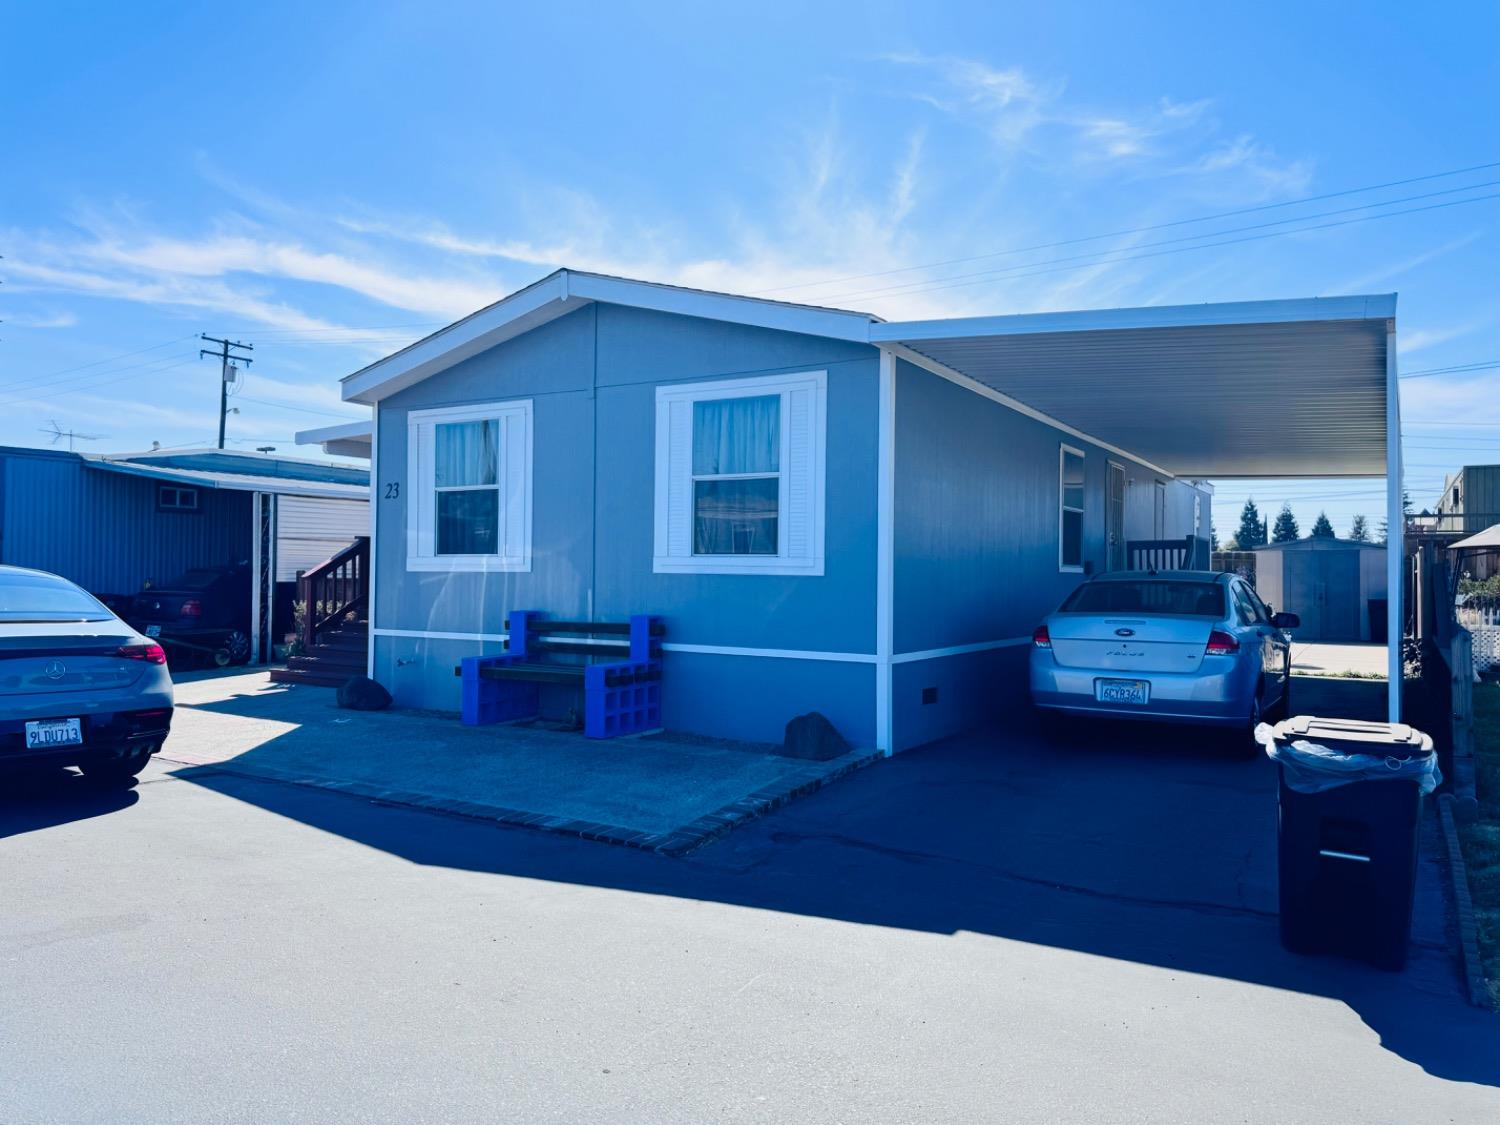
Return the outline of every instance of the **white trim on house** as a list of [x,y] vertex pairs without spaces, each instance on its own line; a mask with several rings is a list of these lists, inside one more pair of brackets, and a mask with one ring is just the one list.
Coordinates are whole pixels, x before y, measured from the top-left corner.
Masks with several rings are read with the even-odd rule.
[[342,397],[347,401],[373,403],[472,356],[596,301],[648,310],[862,343],[867,342],[869,325],[876,319],[867,314],[700,290],[563,269],[342,379]]
[[1393,319],[1389,324],[1386,337],[1386,356],[1387,536],[1386,553],[1387,573],[1388,721],[1394,723],[1401,721],[1404,680],[1404,645],[1405,613],[1404,606],[1405,522],[1398,363],[1396,332]]
[[377,532],[379,523],[379,506],[383,498],[383,492],[379,484],[379,437],[378,414],[372,410],[370,433],[370,538],[367,587],[366,616],[369,626],[369,633],[367,637],[367,678],[375,679],[375,648],[374,639],[376,616],[378,564],[380,543]]
[[896,358],[888,349],[880,349],[879,360],[877,460],[876,644],[875,745],[888,756],[893,753],[893,652],[894,648],[895,460]]
[[1140,307],[991,316],[872,324],[867,339],[877,344],[970,337],[1181,327],[1382,319],[1395,317],[1396,294],[1383,294]]
[[923,650],[897,654],[892,657],[892,663],[900,664],[938,659],[1020,646],[1030,643],[1031,637],[1016,637],[1010,638]]
[[[412,494],[407,497],[406,570],[430,572],[530,572],[532,556],[533,471],[533,412],[531,399],[415,410],[407,414],[408,450],[407,485]],[[497,551],[484,554],[443,555],[436,552],[436,490],[433,434],[436,426],[451,422],[495,421],[500,428],[497,482]]]
[[[1058,569],[1060,573],[1081,573],[1085,570],[1083,564],[1084,548],[1084,526],[1087,508],[1087,451],[1059,442],[1058,469],[1058,497],[1057,506],[1058,528]],[[1083,506],[1075,508],[1066,505],[1066,459],[1070,454],[1079,458],[1084,462],[1084,467],[1082,487],[1085,493]],[[1079,514],[1079,563],[1067,564],[1065,557],[1065,516],[1069,511]]]
[[1022,415],[1043,423],[1065,434],[1090,443],[1104,450],[1125,458],[1134,463],[1175,480],[1174,474],[1144,459],[1138,455],[1080,430],[1004,394],[932,358],[899,344],[881,344],[882,348],[892,352],[901,359]]
[[[826,480],[826,371],[821,370],[688,384],[664,384],[656,387],[653,573],[762,574],[818,577],[824,574],[824,535]],[[694,476],[692,463],[694,403],[710,400],[780,396],[778,492],[778,552],[774,555],[693,555]]]
[[[764,648],[663,642],[662,651],[696,655],[713,655],[879,665],[882,658],[874,653]],[[890,664],[911,663],[1019,646],[1030,643],[1031,637],[1015,637],[890,655]],[[477,633],[453,631],[412,630],[375,627],[371,629],[371,636],[429,640],[448,640],[482,642],[502,642],[509,639],[509,633]],[[621,641],[618,646],[623,650],[628,649],[628,642]]]

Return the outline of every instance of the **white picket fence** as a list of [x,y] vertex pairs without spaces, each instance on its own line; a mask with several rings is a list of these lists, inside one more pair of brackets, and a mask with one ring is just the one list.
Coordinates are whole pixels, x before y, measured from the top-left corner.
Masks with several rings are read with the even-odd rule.
[[1456,612],[1457,623],[1468,631],[1472,638],[1473,661],[1474,671],[1482,673],[1500,666],[1500,607],[1481,607],[1460,606]]

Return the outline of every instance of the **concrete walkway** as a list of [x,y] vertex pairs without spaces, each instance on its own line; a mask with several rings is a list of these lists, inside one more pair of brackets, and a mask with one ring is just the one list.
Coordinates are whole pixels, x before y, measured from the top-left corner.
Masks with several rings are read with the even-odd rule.
[[1359,676],[1386,679],[1388,675],[1388,649],[1386,645],[1362,643],[1353,644],[1311,643],[1298,642],[1293,640],[1291,653],[1294,674],[1321,676]]
[[665,737],[588,740],[578,734],[512,725],[466,728],[454,716],[411,711],[359,712],[337,709],[333,690],[311,686],[270,684],[263,672],[201,675],[179,681],[173,731],[162,758],[179,765],[222,767],[249,774],[675,854],[679,854],[875,759],[874,751],[856,752],[828,762],[800,761],[734,742]]

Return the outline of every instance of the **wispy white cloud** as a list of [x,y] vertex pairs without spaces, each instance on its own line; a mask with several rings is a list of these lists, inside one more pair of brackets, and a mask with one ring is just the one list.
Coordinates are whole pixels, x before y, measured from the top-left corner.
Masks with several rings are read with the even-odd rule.
[[78,325],[78,318],[74,313],[66,311],[57,312],[11,313],[3,321],[7,326],[29,329],[50,329],[69,328]]

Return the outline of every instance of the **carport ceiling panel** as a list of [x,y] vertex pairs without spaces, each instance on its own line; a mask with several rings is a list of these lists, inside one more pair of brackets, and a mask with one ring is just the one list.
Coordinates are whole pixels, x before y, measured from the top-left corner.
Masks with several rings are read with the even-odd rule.
[[906,346],[1058,420],[1181,475],[1274,477],[1377,476],[1385,475],[1386,321],[1365,320],[1107,330],[917,340]]

